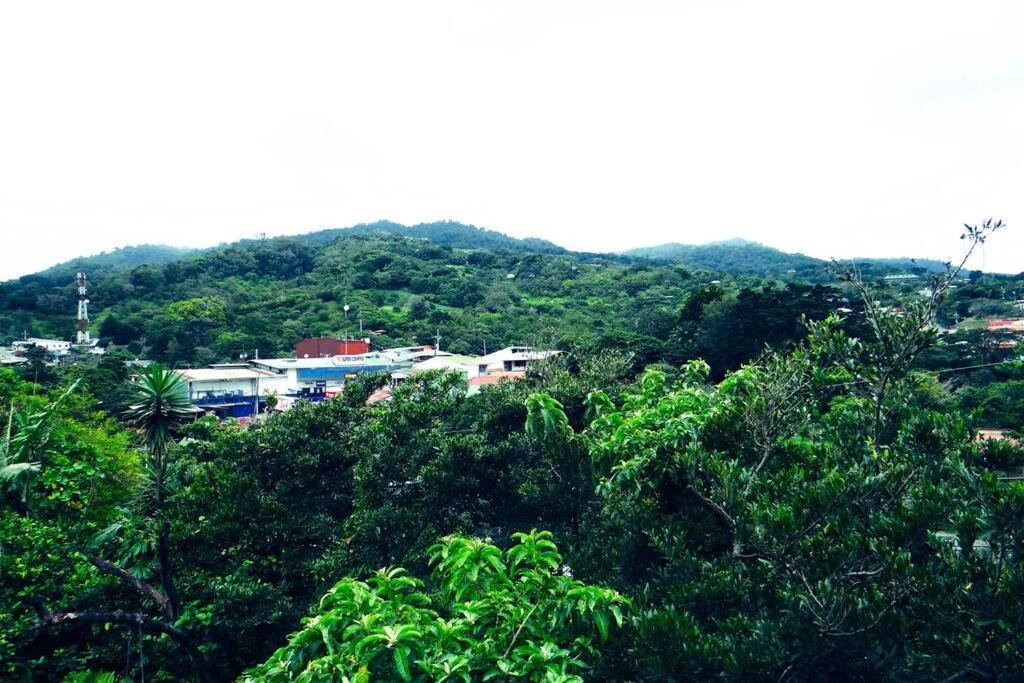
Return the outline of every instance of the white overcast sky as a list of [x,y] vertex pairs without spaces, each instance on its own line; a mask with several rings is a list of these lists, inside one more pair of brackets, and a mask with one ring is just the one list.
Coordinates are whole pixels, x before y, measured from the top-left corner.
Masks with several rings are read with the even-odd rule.
[[958,254],[958,225],[992,216],[1008,219],[1010,228],[992,239],[973,266],[1002,272],[1024,269],[1024,2],[852,2],[624,1],[187,3],[76,2],[8,2],[0,5],[0,278],[24,274],[75,256],[140,242],[203,246],[255,235],[297,233],[385,218],[407,223],[452,219],[587,250],[611,250],[670,241],[694,243],[738,236],[821,257],[867,255],[949,257]]

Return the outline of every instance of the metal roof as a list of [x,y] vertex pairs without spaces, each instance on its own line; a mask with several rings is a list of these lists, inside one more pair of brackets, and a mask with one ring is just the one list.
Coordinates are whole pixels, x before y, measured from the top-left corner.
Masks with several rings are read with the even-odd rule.
[[262,370],[238,368],[190,368],[174,371],[185,379],[191,381],[217,381],[250,380],[276,377],[274,373]]
[[490,363],[511,360],[541,360],[563,352],[556,350],[537,350],[531,347],[521,346],[511,346],[494,352],[481,357],[481,361]]

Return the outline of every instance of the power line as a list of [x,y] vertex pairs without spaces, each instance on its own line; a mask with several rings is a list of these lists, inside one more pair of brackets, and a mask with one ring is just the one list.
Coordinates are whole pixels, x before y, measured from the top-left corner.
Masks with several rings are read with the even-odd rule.
[[1015,363],[1021,363],[1024,359],[1020,358],[1006,360],[983,364],[935,370],[926,370],[937,374],[959,371],[969,370],[1008,364]]
[[[1024,358],[1016,358],[982,364],[932,370],[925,369],[924,372],[932,373],[937,375],[947,373],[979,369],[1024,362]],[[864,379],[855,381],[835,384],[831,385],[833,387],[843,387],[869,383],[871,380]]]

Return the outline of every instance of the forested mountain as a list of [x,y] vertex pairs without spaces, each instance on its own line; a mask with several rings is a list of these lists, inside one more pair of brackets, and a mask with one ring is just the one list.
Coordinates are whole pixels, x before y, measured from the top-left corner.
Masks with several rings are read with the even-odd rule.
[[738,239],[697,245],[690,245],[678,243],[670,243],[627,250],[623,253],[627,255],[678,262],[691,267],[727,272],[764,276],[786,274],[792,271],[798,276],[809,277],[821,277],[827,262],[799,254],[792,254],[757,243]]
[[[520,240],[492,231],[450,222],[406,226],[382,222],[291,237],[252,239],[195,252],[157,246],[132,247],[65,263],[43,272],[0,284],[0,344],[27,335],[68,338],[73,332],[76,295],[73,277],[78,268],[88,272],[94,336],[141,356],[180,365],[229,361],[244,353],[289,354],[297,340],[307,336],[362,333],[373,338],[375,347],[432,342],[440,333],[443,348],[460,353],[477,353],[511,344],[541,341],[568,350],[623,348],[635,353],[639,364],[661,361],[673,364],[695,355],[709,359],[717,374],[757,355],[765,344],[780,344],[802,336],[801,316],[817,319],[846,306],[849,293],[836,288],[835,274],[820,261],[741,241],[642,252],[652,257],[577,253],[540,240]],[[951,297],[940,316],[948,324],[968,316],[1005,315],[1013,311],[1014,279],[972,276],[972,282]],[[925,284],[925,279],[882,288],[895,303]],[[877,280],[892,267],[867,265],[861,270]]]
[[144,244],[117,248],[111,251],[91,256],[79,257],[53,266],[33,275],[23,276],[22,280],[29,279],[46,281],[58,285],[63,284],[78,271],[97,272],[105,274],[115,270],[132,268],[149,264],[153,265],[167,263],[181,258],[198,250],[194,249],[161,245]]
[[377,234],[384,233],[428,240],[436,244],[468,249],[481,249],[522,251],[553,254],[563,254],[569,251],[549,241],[536,238],[515,238],[500,232],[452,221],[441,221],[407,226],[389,221],[378,221],[373,223],[361,224],[347,228],[328,229],[299,236],[302,241],[311,244],[324,244],[332,242],[339,237],[354,234]]
[[[625,250],[624,255],[674,262],[692,267],[738,274],[753,275],[765,277],[777,276],[818,281],[828,280],[834,277],[830,262],[797,253],[791,253],[740,238],[698,245],[671,243]],[[904,258],[856,258],[851,260],[869,274],[874,275],[903,271],[922,273],[944,273],[945,264],[937,260]]]
[[859,264],[869,264],[882,267],[886,267],[902,271],[934,273],[940,273],[944,272],[946,268],[946,264],[942,261],[931,259],[905,258],[859,258],[853,260]]
[[[822,317],[839,306],[838,293],[825,287],[790,284],[788,294],[771,283],[620,256],[531,250],[531,244],[466,226],[445,223],[411,228],[419,238],[372,226],[293,237],[245,241],[210,249],[165,263],[147,264],[132,268],[100,267],[89,270],[94,332],[106,342],[128,347],[133,353],[175,364],[200,364],[235,359],[240,353],[289,354],[297,340],[310,335],[374,332],[375,346],[431,342],[439,332],[444,349],[467,354],[538,340],[567,349],[617,347],[633,351],[641,362],[678,361],[699,346],[720,359],[719,368],[727,369],[758,353],[765,342],[800,337],[799,316]],[[0,285],[0,329],[7,340],[28,334],[67,337],[73,328],[75,292],[71,276],[61,281],[31,276]],[[701,304],[689,303],[690,315],[706,316],[712,338],[690,320],[680,327],[680,311],[696,293]],[[727,346],[717,343],[717,334],[736,338]],[[744,330],[763,330],[765,334],[754,338]]]

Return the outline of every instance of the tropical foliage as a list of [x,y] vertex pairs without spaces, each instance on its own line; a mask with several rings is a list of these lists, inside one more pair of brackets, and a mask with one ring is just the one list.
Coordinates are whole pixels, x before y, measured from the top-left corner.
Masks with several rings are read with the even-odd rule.
[[[994,418],[1016,428],[1018,368],[1006,344],[970,348],[964,332],[945,338],[933,326],[963,281],[955,274],[932,281],[929,294],[893,307],[892,292],[871,290],[855,271],[839,288],[696,283],[683,270],[568,260],[592,270],[572,278],[574,287],[605,285],[676,291],[666,319],[650,321],[671,344],[610,349],[588,343],[531,369],[525,378],[468,395],[463,375],[436,371],[417,374],[394,389],[391,400],[367,405],[367,398],[387,377],[362,377],[336,399],[296,406],[245,425],[193,417],[176,374],[157,366],[130,378],[121,356],[59,369],[41,385],[0,369],[0,403],[4,408],[0,471],[0,676],[28,680],[645,680],[1016,680],[1024,663],[1024,448],[1011,439],[977,441],[977,427]],[[239,310],[210,288],[177,292],[159,313],[192,335],[209,335]],[[484,259],[394,236],[363,235],[344,245],[415,263],[413,245],[445,258]],[[258,240],[231,253],[258,269],[288,269],[305,261],[262,262],[267,244]],[[513,252],[539,274],[568,255]],[[501,291],[527,299],[530,278],[502,279]],[[335,239],[306,245],[312,263],[341,244]],[[396,278],[402,271],[381,261],[367,277]],[[192,262],[230,269],[215,249]],[[425,291],[417,315],[445,310]],[[238,291],[262,280],[241,273]],[[954,375],[946,370],[957,363],[976,366]]]
[[608,639],[613,625],[621,628],[626,600],[613,590],[587,586],[569,576],[549,532],[515,533],[516,544],[504,553],[493,545],[465,536],[448,536],[429,549],[443,609],[440,613],[423,589],[425,582],[409,576],[401,569],[382,569],[365,582],[345,579],[332,588],[320,602],[318,614],[263,665],[242,676],[247,681],[399,680],[464,681],[509,678],[556,682],[583,681],[581,676],[599,655],[598,645]]

